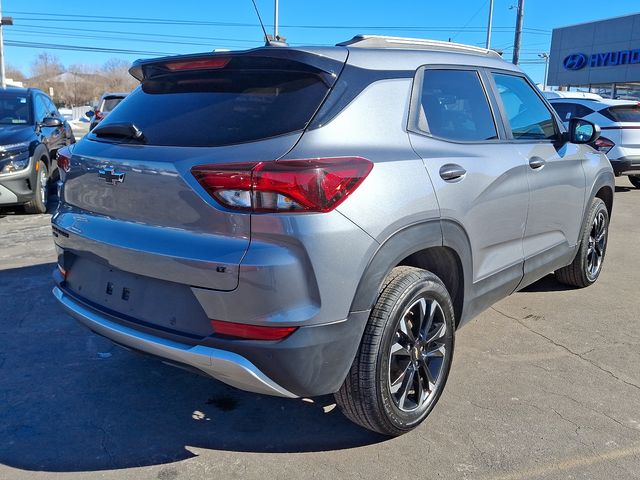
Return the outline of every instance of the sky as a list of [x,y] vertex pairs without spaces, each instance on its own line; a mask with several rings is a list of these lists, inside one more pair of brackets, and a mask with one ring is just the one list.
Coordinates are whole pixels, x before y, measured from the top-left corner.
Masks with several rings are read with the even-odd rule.
[[[100,65],[111,58],[120,58],[128,61],[153,56],[209,51],[213,49],[245,49],[262,45],[263,36],[251,0],[182,0],[178,1],[106,0],[98,1],[2,0],[2,15],[14,17],[14,26],[3,27],[6,63],[17,67],[29,77],[31,64],[38,53],[46,51],[57,55],[65,66],[75,64]],[[296,0],[280,0],[280,32],[291,45],[332,45],[360,33],[378,34],[435,39],[484,46],[490,0],[367,0]],[[521,53],[521,67],[536,83],[543,83],[544,62],[537,55],[549,52],[552,28],[640,12],[639,0],[572,0],[526,0]],[[517,0],[494,0],[492,47],[502,49],[507,60],[512,59]],[[269,34],[273,29],[273,0],[255,0]]]

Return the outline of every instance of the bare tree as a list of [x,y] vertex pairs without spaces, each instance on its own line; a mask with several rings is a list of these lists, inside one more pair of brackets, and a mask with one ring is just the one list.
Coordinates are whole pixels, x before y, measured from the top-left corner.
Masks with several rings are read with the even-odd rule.
[[56,55],[46,52],[41,52],[32,63],[31,68],[32,77],[45,77],[46,79],[50,79],[64,72],[64,68],[58,57]]
[[26,77],[22,71],[17,67],[13,65],[9,64],[7,64],[5,69],[6,73],[6,77],[11,79],[15,81],[19,81],[24,82],[26,79]]
[[131,90],[136,87],[138,82],[128,73],[130,63],[121,59],[113,58],[104,63],[100,73],[107,79],[106,91],[122,91],[126,92]]

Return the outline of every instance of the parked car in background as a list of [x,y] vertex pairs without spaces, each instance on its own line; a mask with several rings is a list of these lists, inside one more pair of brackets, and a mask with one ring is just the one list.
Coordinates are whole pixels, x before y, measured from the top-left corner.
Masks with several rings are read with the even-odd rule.
[[49,97],[38,89],[8,88],[0,91],[0,207],[22,205],[28,213],[46,213],[50,179],[58,178],[56,154],[59,149],[76,142],[68,122],[62,117]]
[[90,119],[90,123],[89,130],[91,130],[105,118],[129,93],[104,93],[94,110],[89,110],[86,114]]
[[51,222],[58,255],[54,295],[66,311],[95,332],[133,350],[153,354],[179,366],[189,366],[236,387],[250,391],[286,397],[307,397],[332,394],[347,417],[363,427],[388,435],[399,435],[416,427],[430,413],[445,387],[453,355],[455,330],[495,302],[552,272],[565,284],[582,287],[594,284],[603,268],[615,181],[608,159],[589,145],[599,137],[598,127],[587,120],[572,120],[566,129],[528,77],[493,51],[454,43],[360,35],[334,47],[287,47],[169,57],[137,61],[130,71],[142,84],[66,156],[60,206]]
[[[595,148],[607,155],[610,161],[616,176],[628,175],[630,181],[636,188],[640,188],[640,104],[636,101],[599,98],[573,98],[569,95],[562,97],[549,99],[549,101],[565,124],[569,123],[573,118],[581,118],[586,119],[600,126],[602,135],[595,141]],[[574,92],[562,92],[568,94]]]

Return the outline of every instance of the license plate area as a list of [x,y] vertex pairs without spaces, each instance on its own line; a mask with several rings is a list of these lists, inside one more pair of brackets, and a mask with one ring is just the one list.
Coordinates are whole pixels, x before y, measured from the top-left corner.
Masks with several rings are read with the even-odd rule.
[[124,318],[178,333],[203,337],[212,334],[212,328],[208,319],[188,285],[137,275],[114,268],[99,262],[77,256],[68,269],[65,287],[80,297],[110,312],[122,315]]

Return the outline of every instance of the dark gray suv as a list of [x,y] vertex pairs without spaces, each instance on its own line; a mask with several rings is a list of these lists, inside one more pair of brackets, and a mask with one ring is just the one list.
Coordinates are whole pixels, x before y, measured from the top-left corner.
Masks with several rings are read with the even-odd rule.
[[269,47],[239,52],[211,53],[137,61],[130,71],[142,84],[67,155],[60,205],[52,221],[58,255],[54,294],[66,311],[95,332],[129,348],[158,356],[168,362],[196,369],[243,390],[293,398],[333,394],[345,415],[366,428],[394,436],[413,429],[431,412],[443,389],[451,366],[455,330],[496,301],[552,272],[563,283],[583,287],[595,282],[602,269],[614,192],[614,175],[606,157],[589,146],[600,133],[594,124],[575,118],[566,130],[529,78],[490,50],[448,43],[384,37],[359,36],[338,46],[325,48]]

